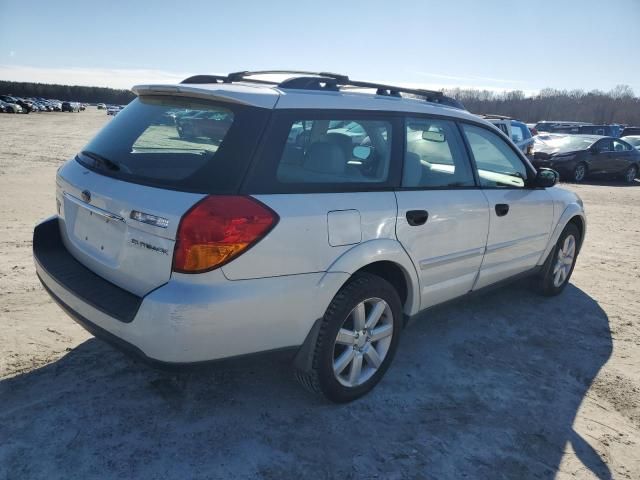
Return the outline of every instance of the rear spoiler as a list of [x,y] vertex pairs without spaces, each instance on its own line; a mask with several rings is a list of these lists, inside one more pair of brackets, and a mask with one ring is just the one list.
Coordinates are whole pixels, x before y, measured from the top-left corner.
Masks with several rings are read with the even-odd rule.
[[208,100],[214,100],[241,105],[272,109],[276,104],[278,97],[278,93],[271,91],[266,92],[262,90],[250,87],[238,86],[219,88],[205,88],[194,85],[137,85],[132,88],[133,93],[139,96],[156,95],[165,95],[196,98]]

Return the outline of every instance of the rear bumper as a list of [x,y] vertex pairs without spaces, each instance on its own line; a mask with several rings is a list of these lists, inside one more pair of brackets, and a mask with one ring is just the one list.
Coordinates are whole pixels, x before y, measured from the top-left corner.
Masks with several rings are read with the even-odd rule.
[[[145,297],[137,297],[101,278],[75,260],[63,245],[58,228],[58,220],[54,217],[38,225],[34,232],[33,251],[37,274],[48,293],[73,319],[94,335],[107,341],[117,347],[146,360],[169,365],[198,363],[260,352],[300,346],[317,318],[321,317],[332,298],[348,277],[347,273],[313,273],[247,280],[227,281],[219,270],[198,275],[174,275],[168,283],[150,292]],[[103,296],[113,299],[105,307]]]

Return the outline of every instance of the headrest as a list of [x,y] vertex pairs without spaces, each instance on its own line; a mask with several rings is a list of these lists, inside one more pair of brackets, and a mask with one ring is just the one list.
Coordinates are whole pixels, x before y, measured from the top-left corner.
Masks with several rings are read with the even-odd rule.
[[343,151],[337,144],[330,142],[322,141],[311,144],[307,151],[304,166],[305,169],[319,173],[343,174],[345,171],[347,160]]

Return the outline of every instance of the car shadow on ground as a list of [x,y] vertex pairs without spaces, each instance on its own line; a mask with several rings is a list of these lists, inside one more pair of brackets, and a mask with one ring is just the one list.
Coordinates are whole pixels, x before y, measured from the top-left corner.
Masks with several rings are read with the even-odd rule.
[[0,382],[0,478],[243,478],[552,478],[556,473],[569,443],[582,464],[598,478],[611,478],[611,473],[599,455],[573,429],[574,418],[592,382],[613,351],[607,314],[584,292],[570,284],[561,297],[543,298],[531,292],[527,283],[522,282],[480,297],[432,311],[405,329],[395,361],[381,384],[366,397],[349,405],[333,405],[311,396],[294,383],[288,354],[241,359],[194,372],[164,373],[128,358],[95,339],[88,340],[57,361],[33,371]]

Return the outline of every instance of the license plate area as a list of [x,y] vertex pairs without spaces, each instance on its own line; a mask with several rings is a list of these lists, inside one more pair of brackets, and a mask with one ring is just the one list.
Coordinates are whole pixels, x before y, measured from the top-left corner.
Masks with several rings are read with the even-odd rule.
[[126,224],[122,221],[113,219],[100,215],[78,205],[73,233],[76,241],[76,245],[81,249],[107,263],[115,264],[121,251],[123,242],[126,234]]

